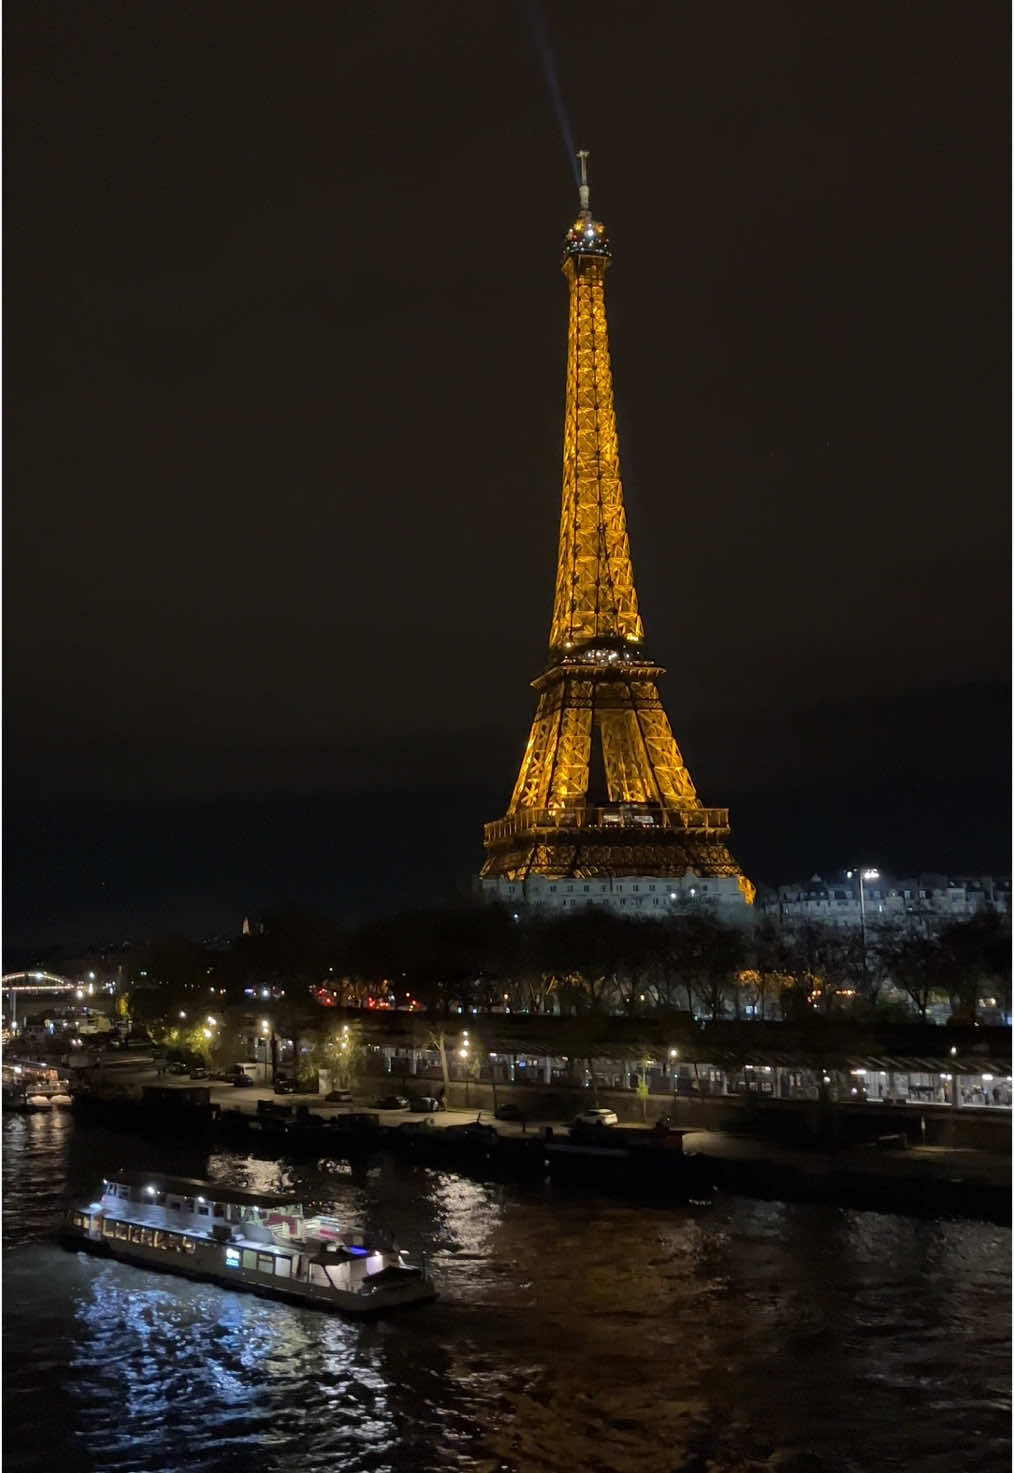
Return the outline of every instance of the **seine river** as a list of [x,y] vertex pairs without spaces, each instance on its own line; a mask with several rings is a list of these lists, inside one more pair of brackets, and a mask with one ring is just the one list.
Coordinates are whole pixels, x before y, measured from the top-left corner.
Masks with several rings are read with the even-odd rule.
[[[310,1170],[228,1154],[172,1153],[133,1136],[83,1128],[64,1113],[4,1118],[4,1466],[57,1473],[232,1473],[424,1473],[474,1469],[487,1473],[882,1473],[959,1473],[1010,1468],[1010,1231],[986,1224],[933,1222],[823,1207],[721,1200],[711,1206],[661,1209],[544,1189],[487,1185],[386,1159],[366,1173],[326,1160]],[[63,1252],[52,1242],[67,1196],[89,1197],[101,1175],[120,1166],[151,1167],[264,1189],[295,1185],[354,1227],[390,1226],[408,1249],[425,1251],[442,1295],[439,1303],[375,1324],[359,1323]]]

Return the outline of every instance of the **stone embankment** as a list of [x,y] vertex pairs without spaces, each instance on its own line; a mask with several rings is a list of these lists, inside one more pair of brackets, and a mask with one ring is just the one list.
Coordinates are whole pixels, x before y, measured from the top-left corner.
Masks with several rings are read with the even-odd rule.
[[713,1200],[716,1194],[746,1195],[768,1200],[813,1201],[916,1215],[979,1218],[1005,1224],[1011,1221],[1010,1147],[986,1150],[909,1144],[905,1131],[880,1129],[861,1144],[833,1141],[823,1148],[718,1130],[652,1128],[638,1123],[576,1129],[560,1118],[505,1122],[475,1107],[422,1115],[368,1108],[327,1106],[314,1096],[277,1098],[265,1088],[236,1091],[227,1086],[171,1088],[160,1082],[156,1089],[141,1086],[115,1096],[96,1092],[76,1098],[75,1109],[112,1127],[172,1134],[182,1141],[219,1143],[267,1157],[362,1159],[384,1149],[414,1161],[485,1178],[542,1180],[665,1200]]

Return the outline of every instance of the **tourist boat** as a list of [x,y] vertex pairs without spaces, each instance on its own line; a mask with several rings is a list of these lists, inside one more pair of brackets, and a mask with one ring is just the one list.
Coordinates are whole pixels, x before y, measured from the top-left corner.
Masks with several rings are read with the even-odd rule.
[[409,1264],[394,1243],[383,1249],[344,1233],[335,1218],[305,1217],[302,1203],[293,1195],[245,1191],[216,1183],[151,1173],[122,1171],[104,1181],[101,1199],[69,1211],[61,1238],[66,1247],[314,1307],[354,1314],[374,1314],[437,1297],[424,1269]]
[[57,1069],[44,1063],[23,1062],[15,1063],[4,1060],[2,1067],[2,1102],[4,1111],[34,1112],[72,1106],[68,1080],[60,1075]]

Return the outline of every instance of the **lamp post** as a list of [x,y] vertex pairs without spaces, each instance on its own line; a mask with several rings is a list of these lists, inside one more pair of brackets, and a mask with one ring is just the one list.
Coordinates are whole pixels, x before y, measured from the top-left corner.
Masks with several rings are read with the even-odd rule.
[[466,1030],[463,1035],[464,1041],[458,1052],[463,1061],[463,1068],[465,1088],[465,1104],[467,1109],[469,1106],[469,1051],[468,1034]]
[[856,877],[858,886],[862,948],[865,968],[866,946],[866,931],[864,882],[881,878],[878,868],[859,869],[846,871],[846,877],[850,879]]

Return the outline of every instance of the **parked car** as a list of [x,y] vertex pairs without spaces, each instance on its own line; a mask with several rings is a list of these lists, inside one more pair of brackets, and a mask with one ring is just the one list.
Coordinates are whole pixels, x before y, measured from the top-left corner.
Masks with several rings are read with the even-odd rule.
[[180,1061],[176,1060],[168,1064],[167,1069],[167,1073],[171,1075],[178,1076],[184,1075],[188,1073],[188,1066]]
[[615,1111],[605,1108],[594,1108],[583,1111],[576,1117],[575,1124],[582,1125],[594,1125],[609,1126],[618,1124],[618,1116]]
[[192,1067],[189,1071],[189,1077],[194,1080],[201,1079],[207,1079],[209,1075],[206,1067],[200,1065]]
[[497,1108],[494,1114],[494,1119],[502,1121],[521,1121],[526,1118],[524,1112],[519,1105],[509,1103],[505,1103]]
[[282,1076],[275,1079],[273,1090],[274,1094],[291,1094],[296,1092],[296,1083],[290,1078]]
[[375,1108],[387,1110],[402,1110],[409,1108],[409,1103],[408,1099],[399,1095],[390,1095],[377,1100]]
[[436,1112],[439,1108],[439,1102],[436,1098],[428,1096],[417,1096],[410,1099],[408,1103],[410,1110],[416,1113],[429,1113]]
[[348,1104],[352,1102],[352,1094],[350,1090],[346,1088],[339,1088],[329,1091],[324,1097],[326,1103],[339,1104]]
[[253,1086],[254,1082],[246,1073],[241,1073],[231,1076],[231,1082],[234,1087],[249,1087]]

